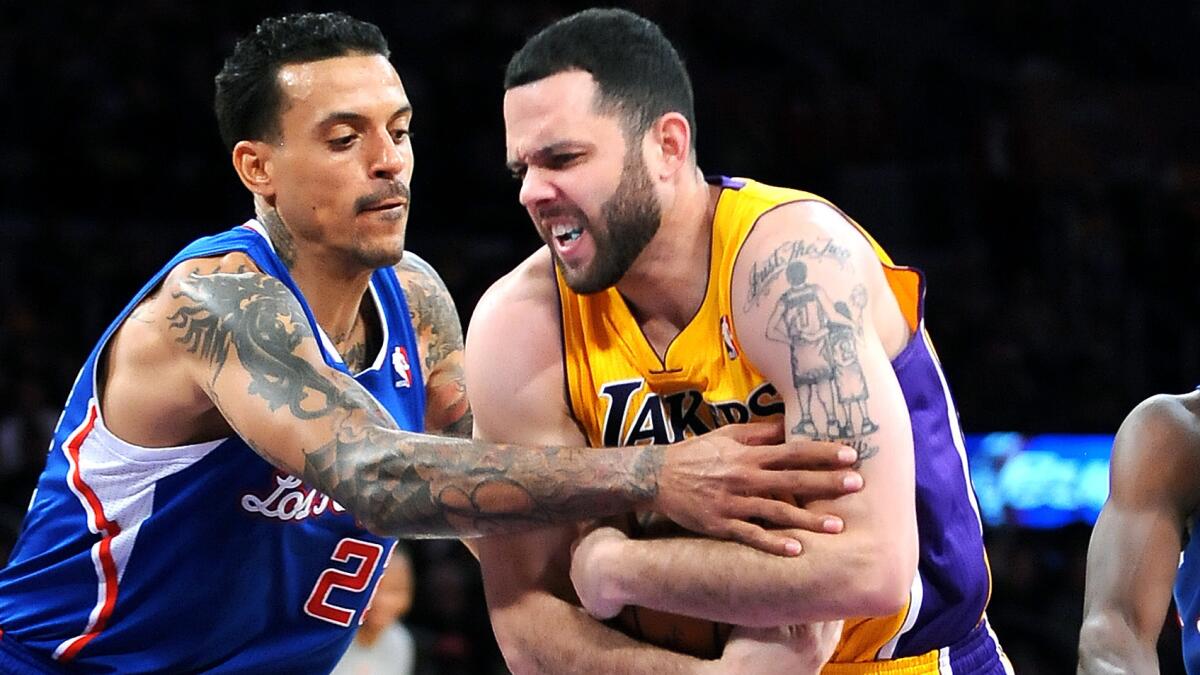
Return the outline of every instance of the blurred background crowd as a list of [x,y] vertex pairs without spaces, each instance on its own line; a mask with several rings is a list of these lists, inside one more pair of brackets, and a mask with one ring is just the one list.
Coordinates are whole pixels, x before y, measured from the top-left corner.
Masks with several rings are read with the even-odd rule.
[[[747,0],[737,3],[644,0],[618,2],[660,23],[690,67],[696,92],[699,160],[703,170],[807,189],[831,199],[871,231],[898,261],[926,271],[928,322],[968,431],[1112,433],[1135,402],[1155,392],[1183,392],[1200,382],[1200,299],[1195,278],[1200,246],[1200,5],[1184,0],[1130,4],[1104,0],[1017,2]],[[168,0],[73,3],[0,2],[0,291],[0,561],[7,558],[61,404],[88,350],[129,296],[185,242],[250,218],[251,204],[220,145],[211,108],[213,77],[236,39],[267,15],[338,8],[381,26],[414,106],[415,173],[408,242],[446,278],[465,325],[482,290],[539,245],[504,166],[501,78],[508,57],[534,29],[587,4],[573,1],[367,0],[178,3]],[[995,587],[989,614],[1019,673],[1073,673],[1088,528],[1077,526],[1049,531],[1002,527],[987,532]],[[456,542],[419,542],[409,548],[416,584],[408,618],[421,673],[501,673],[474,562]],[[1173,619],[1164,638],[1164,672],[1180,672]]]

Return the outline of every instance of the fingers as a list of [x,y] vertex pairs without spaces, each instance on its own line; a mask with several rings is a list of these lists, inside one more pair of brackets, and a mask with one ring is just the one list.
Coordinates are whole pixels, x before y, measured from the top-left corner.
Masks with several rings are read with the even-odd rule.
[[781,445],[755,448],[753,452],[761,467],[771,469],[803,468],[814,469],[835,468],[852,465],[858,460],[858,452],[853,448],[832,442],[795,439]]
[[861,490],[863,486],[863,479],[860,473],[849,469],[843,470],[817,471],[788,470],[784,471],[747,471],[743,477],[742,494],[763,496],[780,495],[794,495],[800,502],[823,498],[834,498]]
[[741,543],[770,554],[781,556],[791,557],[799,555],[802,549],[801,543],[796,539],[784,533],[772,532],[751,523],[735,520],[730,520],[724,534],[724,538]]
[[772,499],[753,497],[743,497],[733,500],[731,518],[752,519],[776,527],[791,528],[809,531],[835,534],[844,530],[844,523],[840,517],[825,513],[819,513],[782,501]]

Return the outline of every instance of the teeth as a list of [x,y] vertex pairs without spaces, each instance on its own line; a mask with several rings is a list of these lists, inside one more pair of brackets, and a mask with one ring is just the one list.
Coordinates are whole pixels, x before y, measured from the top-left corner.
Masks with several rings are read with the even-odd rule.
[[553,236],[561,241],[572,241],[579,238],[582,233],[582,229],[577,226],[569,224],[557,224],[552,227],[551,232]]

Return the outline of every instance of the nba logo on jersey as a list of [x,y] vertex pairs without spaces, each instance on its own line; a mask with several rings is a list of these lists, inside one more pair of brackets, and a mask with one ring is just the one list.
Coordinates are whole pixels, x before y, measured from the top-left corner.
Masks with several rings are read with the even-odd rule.
[[723,314],[720,319],[720,330],[722,341],[726,351],[727,357],[731,360],[735,360],[738,356],[738,352],[733,341],[729,317]]
[[392,364],[397,377],[395,384],[395,388],[406,388],[411,386],[411,371],[406,348],[402,346],[397,346],[394,351],[392,357]]

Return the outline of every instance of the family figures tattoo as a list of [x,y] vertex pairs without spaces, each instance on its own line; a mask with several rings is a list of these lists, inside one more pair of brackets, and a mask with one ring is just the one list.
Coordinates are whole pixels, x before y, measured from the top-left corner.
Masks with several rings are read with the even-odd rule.
[[861,284],[854,286],[846,299],[833,300],[822,286],[809,279],[809,265],[831,262],[841,267],[848,264],[843,250],[826,242],[813,245],[798,241],[784,244],[751,270],[752,280],[748,304],[756,303],[776,278],[783,275],[788,285],[778,298],[767,321],[766,338],[789,345],[792,380],[797,393],[800,417],[790,433],[823,440],[851,441],[868,457],[878,451],[864,439],[880,428],[870,415],[869,402],[870,394],[859,358],[858,347],[863,337],[863,315],[868,299],[867,289]]

